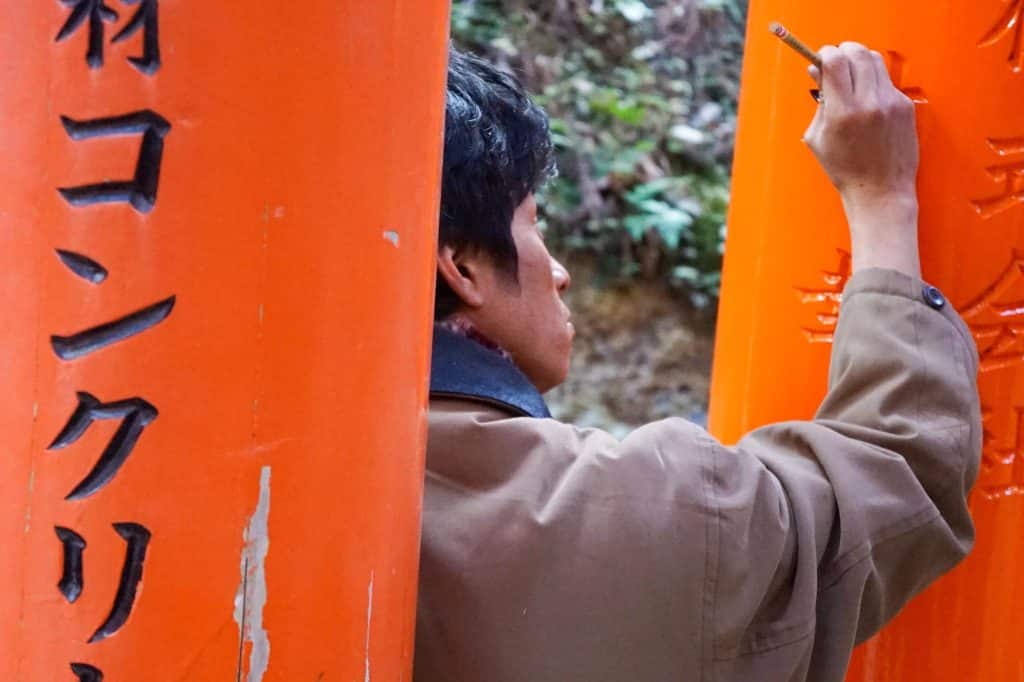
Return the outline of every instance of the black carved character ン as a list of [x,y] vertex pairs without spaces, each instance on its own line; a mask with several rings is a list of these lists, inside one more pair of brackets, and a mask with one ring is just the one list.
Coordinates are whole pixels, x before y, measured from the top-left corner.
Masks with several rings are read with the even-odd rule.
[[[67,336],[51,335],[51,345],[56,355],[64,361],[73,360],[141,333],[158,324],[168,317],[174,306],[176,297],[173,296],[116,319]],[[94,284],[102,284],[109,272],[99,263],[83,255],[57,248],[58,257],[77,276]]]
[[136,134],[142,134],[142,141],[133,179],[123,181],[110,181],[59,189],[59,193],[73,206],[85,206],[97,203],[128,202],[139,212],[146,213],[153,209],[156,201],[165,137],[171,129],[171,124],[160,115],[150,110],[141,110],[124,115],[79,121],[62,115],[61,120],[68,135],[76,141],[97,137]]
[[152,76],[161,66],[158,30],[158,0],[122,0],[127,4],[139,3],[140,7],[125,26],[113,37],[112,42],[116,43],[128,38],[141,28],[143,29],[143,54],[138,57],[129,57],[128,61],[144,74]]
[[58,249],[56,251],[60,260],[77,276],[88,281],[93,284],[100,284],[106,279],[108,272],[106,268],[96,261],[86,256],[66,250]]
[[51,345],[56,355],[64,361],[73,360],[139,334],[158,324],[168,317],[173,309],[176,299],[175,295],[112,321],[67,336],[51,335]]
[[86,54],[86,62],[92,68],[100,68],[103,64],[104,21],[113,22],[118,18],[118,14],[101,0],[60,0],[66,5],[72,8],[70,15],[55,37],[57,42],[63,41],[88,20],[88,46]]
[[79,403],[65,426],[50,445],[48,450],[62,449],[75,442],[85,433],[95,420],[120,419],[121,423],[111,440],[92,469],[85,477],[67,496],[66,500],[77,500],[90,496],[108,483],[117,473],[132,451],[146,426],[158,416],[158,411],[153,405],[140,398],[133,398],[104,404],[87,392],[78,392]]
[[150,531],[139,523],[113,523],[114,530],[127,542],[126,554],[115,599],[110,612],[106,619],[89,639],[88,643],[94,643],[102,640],[117,632],[126,622],[134,605],[138,586],[142,577],[143,565],[151,535]]

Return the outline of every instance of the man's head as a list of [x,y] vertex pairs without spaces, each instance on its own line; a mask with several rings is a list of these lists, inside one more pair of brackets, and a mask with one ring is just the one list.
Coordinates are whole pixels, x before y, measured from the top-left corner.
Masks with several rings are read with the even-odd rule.
[[569,285],[569,273],[548,253],[537,225],[535,191],[553,174],[554,164],[547,117],[512,76],[501,72],[483,60],[451,50],[449,63],[435,320],[458,316],[510,353],[522,371],[543,392],[561,383],[567,375],[573,330],[561,294]]

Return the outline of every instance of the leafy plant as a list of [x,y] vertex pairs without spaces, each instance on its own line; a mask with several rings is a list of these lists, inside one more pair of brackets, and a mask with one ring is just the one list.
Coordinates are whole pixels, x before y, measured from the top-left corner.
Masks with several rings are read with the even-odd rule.
[[697,306],[712,303],[718,292],[746,5],[744,0],[454,0],[452,30],[455,44],[485,56],[516,73],[549,113],[561,173],[543,191],[540,201],[550,240],[562,254],[587,253],[596,256],[605,277],[662,279],[687,291]]

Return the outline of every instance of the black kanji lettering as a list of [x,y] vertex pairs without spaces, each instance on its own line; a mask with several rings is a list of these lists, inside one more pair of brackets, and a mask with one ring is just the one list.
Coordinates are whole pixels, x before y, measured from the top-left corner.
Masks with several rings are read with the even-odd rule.
[[68,528],[57,526],[55,532],[63,547],[63,563],[62,576],[58,584],[59,590],[69,603],[74,603],[80,595],[83,588],[83,552],[86,546],[86,542],[79,534]]
[[73,206],[85,206],[99,203],[128,202],[137,210],[144,213],[152,210],[156,201],[165,137],[171,129],[170,123],[160,115],[150,110],[142,110],[125,115],[80,121],[62,115],[61,120],[68,135],[76,141],[97,137],[134,134],[142,134],[142,141],[133,179],[123,181],[111,181],[58,189],[61,195]]
[[103,672],[96,667],[83,663],[70,663],[71,671],[77,676],[79,682],[102,682],[103,678]]
[[118,18],[118,14],[101,0],[61,0],[64,4],[72,8],[70,15],[55,37],[57,42],[62,41],[68,37],[88,20],[88,46],[86,54],[86,62],[92,68],[100,68],[103,64],[104,21],[113,22]]
[[77,392],[79,403],[65,426],[50,445],[47,450],[60,450],[74,443],[85,433],[95,420],[118,419],[122,422],[92,469],[78,485],[66,496],[66,500],[77,500],[91,495],[108,483],[117,473],[132,451],[146,426],[158,417],[158,410],[151,404],[140,398],[134,398],[102,404],[97,398],[86,392]]
[[73,360],[139,334],[158,324],[168,317],[174,306],[176,297],[172,296],[164,300],[114,320],[68,336],[51,335],[51,345],[56,355],[63,360]]
[[56,251],[61,261],[76,275],[94,284],[102,283],[106,279],[108,272],[101,264],[81,254],[65,250],[57,249]]
[[141,580],[144,560],[151,535],[150,531],[139,523],[113,523],[114,530],[127,542],[126,554],[118,588],[111,611],[103,623],[89,639],[89,643],[98,642],[117,632],[126,622],[134,606],[138,585]]
[[127,4],[140,4],[139,8],[125,26],[113,37],[112,42],[119,42],[129,37],[142,28],[143,36],[142,55],[138,57],[129,57],[128,60],[140,71],[148,75],[155,73],[161,66],[158,29],[158,0],[122,0]]

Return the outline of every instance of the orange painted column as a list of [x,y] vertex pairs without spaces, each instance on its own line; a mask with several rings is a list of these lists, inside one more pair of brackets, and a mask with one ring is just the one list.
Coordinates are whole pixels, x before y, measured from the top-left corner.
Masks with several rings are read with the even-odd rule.
[[350,2],[183,2],[176,0],[70,0],[7,3],[0,52],[0,296],[4,313],[0,328],[0,443],[0,678],[7,680],[402,680],[411,673],[433,273],[442,137],[448,6],[445,0]]
[[881,635],[858,651],[848,679],[860,681],[1019,680],[1024,662],[1024,486],[1024,290],[1024,4],[1019,0],[960,2],[866,0],[856,3],[751,1],[733,192],[712,390],[711,430],[730,443],[752,428],[774,421],[811,418],[825,392],[830,346],[843,287],[850,273],[849,240],[838,196],[800,139],[815,110],[805,63],[768,33],[769,22],[777,19],[814,46],[857,39],[887,54],[894,79],[918,104],[922,152],[920,180],[922,257],[925,276],[947,294],[973,330],[981,355],[980,387],[985,413],[984,462],[971,505],[979,533],[975,552],[955,571],[910,605]]

